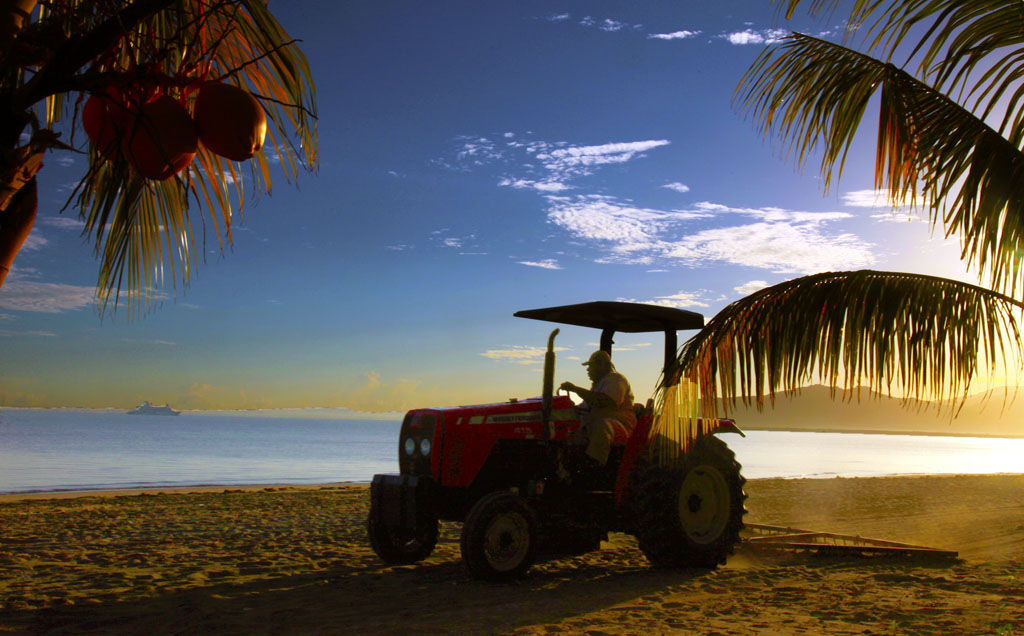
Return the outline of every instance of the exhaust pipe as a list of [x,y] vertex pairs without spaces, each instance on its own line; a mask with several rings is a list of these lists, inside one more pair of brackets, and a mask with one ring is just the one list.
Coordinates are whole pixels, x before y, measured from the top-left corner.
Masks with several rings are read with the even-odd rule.
[[545,356],[542,395],[542,439],[546,442],[553,437],[553,431],[550,430],[550,425],[553,397],[554,370],[555,364],[554,340],[560,330],[557,328],[550,333],[548,341],[547,350]]

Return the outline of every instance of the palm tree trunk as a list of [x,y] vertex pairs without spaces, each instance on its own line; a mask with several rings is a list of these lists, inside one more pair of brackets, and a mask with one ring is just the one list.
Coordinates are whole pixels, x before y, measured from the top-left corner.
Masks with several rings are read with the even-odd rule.
[[31,15],[37,3],[36,0],[0,0],[0,54],[5,53],[27,20],[31,20]]
[[20,250],[32,229],[37,211],[37,192],[36,179],[33,177],[11,198],[0,223],[0,287],[2,287],[15,257]]

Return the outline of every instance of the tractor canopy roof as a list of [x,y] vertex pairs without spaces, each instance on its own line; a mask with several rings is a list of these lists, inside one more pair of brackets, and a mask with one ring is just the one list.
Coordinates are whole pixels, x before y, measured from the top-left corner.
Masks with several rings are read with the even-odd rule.
[[517,311],[514,316],[585,327],[629,333],[662,332],[689,329],[701,329],[704,325],[704,317],[698,313],[670,307],[624,302],[596,301],[587,303]]
[[705,318],[699,313],[668,307],[626,302],[596,301],[587,303],[518,311],[513,316],[572,325],[601,329],[600,349],[612,354],[614,332],[638,333],[663,332],[665,336],[663,378],[667,379],[675,362],[678,330],[703,328]]

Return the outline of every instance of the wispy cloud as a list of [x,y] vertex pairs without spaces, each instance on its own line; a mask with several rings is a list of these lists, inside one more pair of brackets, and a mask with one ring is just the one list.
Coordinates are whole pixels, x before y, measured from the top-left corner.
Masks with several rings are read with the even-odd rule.
[[925,199],[919,198],[915,201],[909,201],[903,206],[892,206],[890,191],[882,189],[869,189],[846,192],[841,197],[842,202],[849,207],[869,209],[878,211],[871,217],[883,222],[904,222],[913,221],[928,222],[926,215],[922,212],[927,209],[927,203]]
[[718,216],[725,214],[743,215],[770,222],[778,222],[782,221],[803,223],[807,222],[818,223],[853,218],[851,213],[835,211],[823,212],[814,212],[794,211],[772,206],[768,206],[757,208],[738,208],[704,201],[693,204],[696,210]]
[[610,19],[599,20],[590,16],[585,16],[580,22],[581,25],[589,27],[596,27],[604,31],[611,32],[619,31],[625,27],[625,23]]
[[872,208],[891,207],[888,202],[889,191],[881,189],[867,189],[847,192],[842,195],[841,199],[846,206],[864,208]]
[[[746,29],[722,32],[711,37],[724,40],[734,45],[766,45],[771,44],[788,35],[789,31],[785,29],[773,28],[754,28],[752,23],[746,23]],[[603,19],[592,16],[585,16],[575,22],[583,27],[597,29],[610,33],[614,33],[627,31],[632,32],[643,30],[643,25],[630,23],[608,18]],[[703,30],[697,29],[677,29],[679,30],[648,33],[646,39],[669,41],[694,39],[703,34]],[[569,13],[564,13],[551,16],[545,19],[551,22],[570,22],[573,18]],[[822,32],[820,36],[828,36],[831,32]]]
[[579,25],[590,28],[594,28],[611,33],[627,30],[634,30],[642,28],[641,25],[628,23],[610,18],[598,18],[591,16],[585,16],[579,20]]
[[[632,343],[628,345],[617,345],[613,348],[616,354],[621,352],[632,351],[653,346],[654,343],[650,342],[643,342],[641,343]],[[595,349],[600,348],[601,344],[602,343],[595,341],[587,343],[587,346]],[[619,298],[619,302],[641,302],[634,299],[629,299]],[[564,356],[570,359],[577,360],[581,358],[576,356]]]
[[80,309],[93,303],[95,299],[95,288],[91,287],[30,281],[17,279],[13,280],[8,279],[0,293],[0,307],[10,310],[46,313],[58,313]]
[[755,292],[768,286],[768,282],[761,280],[753,280],[733,288],[740,296],[745,296]]
[[680,30],[675,32],[665,33],[648,34],[648,39],[672,40],[685,39],[694,38],[702,32],[698,30],[694,31],[688,30]]
[[667,140],[648,140],[642,141],[619,143],[611,143],[589,146],[572,146],[539,153],[535,156],[543,162],[544,167],[555,175],[583,175],[592,174],[594,167],[609,164],[625,163],[647,151],[671,143]]
[[[686,210],[662,210],[640,207],[605,196],[590,195],[575,197],[547,197],[549,203],[548,220],[577,238],[605,244],[606,251],[599,262],[645,264],[673,262],[693,267],[722,263],[757,267],[780,273],[809,273],[831,269],[865,266],[874,262],[871,246],[852,234],[829,234],[822,229],[826,223],[851,217],[848,213],[791,211],[779,208],[734,208],[704,201]],[[729,222],[729,216],[752,217],[757,223],[735,224],[694,232],[688,231],[687,221],[714,218],[717,223]]]
[[462,144],[457,153],[457,158],[463,162],[469,162],[479,166],[502,158],[502,154],[496,143],[485,137],[460,137]]
[[558,264],[556,260],[552,259],[545,259],[541,261],[518,261],[518,264],[545,269],[554,270],[560,270],[564,268]]
[[175,342],[159,339],[139,339],[123,338],[122,341],[127,343],[151,345],[168,346],[176,346]]
[[566,184],[555,181],[539,181],[527,179],[513,179],[507,177],[500,179],[498,186],[511,187],[515,189],[531,189],[543,193],[551,193],[560,192],[571,189],[573,187]]
[[21,248],[23,250],[37,250],[42,248],[50,242],[39,232],[38,228],[34,228],[24,242]]
[[695,292],[685,291],[681,291],[671,295],[657,296],[652,299],[640,301],[641,300],[621,298],[617,300],[624,302],[639,302],[645,304],[658,305],[668,307],[684,309],[695,307],[709,307],[708,303],[703,300],[706,295],[706,291]]
[[700,307],[709,307],[708,303],[703,301],[704,292],[689,292],[681,291],[675,294],[655,297],[650,303],[679,308]]
[[[653,342],[644,342],[642,343],[632,343],[628,345],[615,345],[614,350],[615,354],[617,355],[624,352],[631,352],[653,346]],[[591,342],[587,345],[597,350],[601,346],[599,342]],[[564,356],[567,358],[573,360],[580,360],[581,358],[577,356]],[[634,300],[618,299],[622,302],[639,302]]]
[[7,330],[0,330],[0,337],[58,337],[58,334],[52,332],[36,330],[31,330],[18,332]]
[[720,262],[768,270],[777,273],[807,274],[836,269],[858,268],[873,264],[875,260],[869,244],[852,234],[827,235],[816,223],[762,222],[704,230],[681,238],[665,251],[664,256],[692,266]]
[[625,22],[611,18],[603,18],[587,15],[574,20],[572,14],[568,13],[560,13],[550,15],[541,19],[551,22],[558,23],[568,23],[575,24],[590,29],[595,29],[609,33],[615,33],[625,31],[635,31],[640,30],[644,27],[639,24]]
[[509,173],[499,176],[498,185],[518,189],[530,189],[543,194],[563,192],[577,187],[571,182],[592,175],[603,166],[623,164],[645,157],[649,151],[669,145],[670,141],[664,139],[606,143],[590,145],[577,145],[562,141],[553,142],[519,138],[513,133],[507,132],[494,139],[483,136],[464,136],[457,138],[454,157],[435,159],[434,164],[454,170],[466,171],[487,165],[507,166]]
[[[705,200],[679,208],[661,209],[638,205],[631,200],[604,194],[566,194],[570,190],[582,190],[589,185],[584,178],[607,166],[629,163],[671,143],[665,139],[581,145],[521,138],[509,132],[497,137],[465,137],[454,168],[467,169],[479,163],[499,164],[511,173],[499,177],[498,186],[532,190],[542,197],[547,209],[547,221],[576,240],[592,244],[595,262],[649,265],[652,272],[669,266],[702,267],[721,263],[759,268],[778,273],[811,273],[824,270],[864,266],[875,262],[871,245],[853,234],[831,231],[829,224],[855,217],[851,212],[790,210],[774,206],[734,207]],[[540,259],[524,259],[518,262],[528,266],[552,268],[558,263]],[[678,181],[660,186],[681,193],[689,192],[689,186]]]
[[764,29],[756,30],[748,28],[742,31],[729,32],[716,37],[722,38],[735,45],[764,45],[771,44],[788,35],[790,32],[785,29]]
[[[533,346],[509,346],[508,348],[487,350],[479,355],[490,359],[506,361],[511,363],[528,365],[533,364],[541,364],[546,352],[546,348]],[[554,347],[554,351],[565,351],[569,349],[562,347]]]
[[578,238],[615,243],[621,249],[636,246],[643,248],[657,242],[657,235],[667,226],[667,215],[662,211],[634,206],[603,195],[590,195],[575,197],[548,197],[549,204],[548,220]]
[[[432,232],[431,240],[445,248],[456,249],[462,249],[470,243],[474,242],[476,237],[472,234],[461,236],[456,236],[449,234],[449,228]],[[397,248],[412,249],[405,246],[393,246],[389,248],[398,251]]]
[[51,227],[81,231],[85,226],[85,222],[79,219],[65,216],[58,216],[54,217],[44,217],[37,220],[42,224]]

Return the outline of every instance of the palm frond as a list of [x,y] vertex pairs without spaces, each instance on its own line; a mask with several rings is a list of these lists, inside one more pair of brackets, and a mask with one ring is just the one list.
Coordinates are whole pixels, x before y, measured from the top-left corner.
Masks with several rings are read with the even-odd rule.
[[[1010,127],[1024,116],[1024,66],[1024,12],[1017,0],[858,0],[851,9],[848,29],[854,29],[873,18],[864,35],[864,51],[886,62],[895,60],[901,66],[913,65],[915,74],[946,94],[954,95],[985,121],[994,113],[1002,113],[1002,123],[997,127],[1001,134],[1008,135]],[[814,0],[807,9],[816,16],[826,8],[836,8],[837,0]],[[801,0],[786,0],[787,18],[792,16]]]
[[[917,74],[949,94],[965,91],[966,97],[974,97],[978,100],[970,106],[984,118],[996,108],[1003,97],[1015,87],[1019,87],[1021,78],[1021,47],[1024,43],[1024,12],[1017,0],[928,0],[908,1],[888,1],[881,11],[881,15],[871,28],[873,47],[882,47],[880,54],[889,60],[898,54],[905,55],[907,60],[916,59]],[[1018,100],[1014,100],[1006,111],[1018,113]]]
[[[820,17],[824,15],[830,16],[844,0],[811,0],[807,3],[803,0],[772,0],[773,4],[778,3],[780,13],[783,13],[786,19],[791,19],[801,4],[808,4],[807,11],[811,16]],[[845,28],[849,32],[854,30],[866,19],[882,5],[886,5],[894,1],[898,2],[901,0],[856,0],[850,11],[850,15]]]
[[[841,0],[811,0],[809,4],[808,12],[812,15],[816,16],[826,11],[832,12]],[[784,14],[786,19],[791,19],[799,5],[803,4],[803,0],[779,0],[776,2],[773,0],[773,4],[777,4],[780,13]]]
[[795,33],[762,53],[744,76],[735,94],[742,108],[753,116],[762,135],[779,139],[787,156],[794,155],[799,168],[815,153],[821,151],[821,171],[827,186],[841,177],[843,164],[873,95],[880,91],[880,103],[875,174],[876,187],[890,191],[895,205],[925,199],[933,225],[942,222],[947,235],[960,234],[965,259],[980,266],[997,289],[1016,290],[1021,282],[1020,271],[1024,256],[1024,152],[968,110],[939,91],[893,65],[833,43]]
[[985,288],[957,281],[922,275],[867,270],[816,274],[791,280],[759,291],[729,305],[680,348],[677,368],[668,385],[691,382],[698,386],[705,418],[715,418],[719,398],[726,407],[738,400],[760,407],[779,392],[792,392],[816,380],[832,387],[853,391],[862,385],[877,391],[898,391],[908,397],[947,400],[964,398],[979,369],[995,370],[1002,361],[1018,359],[1024,351],[1018,319],[1024,303]]
[[843,161],[871,97],[886,75],[886,66],[853,50],[805,35],[794,33],[760,54],[741,80],[734,95],[734,103],[739,102],[741,109],[753,115],[759,130],[764,136],[780,139],[785,157],[794,156],[798,167],[803,168],[807,159],[823,144],[821,170],[827,182],[832,182],[832,172],[838,163],[840,177]]

